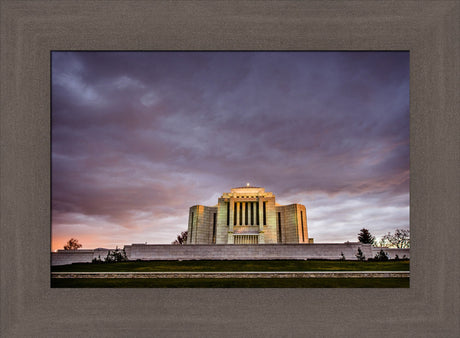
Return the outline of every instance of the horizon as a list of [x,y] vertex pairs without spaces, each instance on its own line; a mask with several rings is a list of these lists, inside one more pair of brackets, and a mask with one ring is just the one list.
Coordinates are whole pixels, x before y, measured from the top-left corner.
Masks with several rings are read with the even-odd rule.
[[317,243],[356,242],[360,229],[365,228],[378,238],[398,228],[409,228],[409,52],[51,52],[52,100],[52,152],[52,250],[61,249],[70,238],[77,238],[83,249],[103,247],[114,248],[134,243],[169,244],[183,231],[187,230],[189,208],[195,204],[214,206],[221,194],[248,183],[274,193],[278,204],[300,203],[306,206],[308,234]]

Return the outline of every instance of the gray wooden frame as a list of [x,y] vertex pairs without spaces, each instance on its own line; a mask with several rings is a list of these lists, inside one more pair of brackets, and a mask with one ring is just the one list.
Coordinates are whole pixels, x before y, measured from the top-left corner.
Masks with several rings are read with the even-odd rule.
[[[0,337],[125,336],[249,336],[253,337],[294,336],[348,337],[352,336],[453,337],[460,332],[459,309],[460,281],[459,266],[459,140],[459,40],[460,3],[456,1],[345,1],[269,2],[67,1],[1,1],[1,98],[1,212]],[[410,163],[411,167],[411,289],[50,289],[50,50],[95,50],[409,50],[411,71]]]

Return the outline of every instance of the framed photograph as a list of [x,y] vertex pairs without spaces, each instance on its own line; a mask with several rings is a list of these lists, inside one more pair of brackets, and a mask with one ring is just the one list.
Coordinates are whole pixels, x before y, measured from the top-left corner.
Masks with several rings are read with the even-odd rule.
[[409,287],[410,230],[409,225],[409,51],[51,51],[51,186],[52,190],[51,257],[53,287],[179,287]]
[[[458,92],[459,29],[460,5],[453,1],[425,2],[248,2],[137,2],[64,1],[59,3],[2,1],[1,6],[1,216],[1,336],[25,336],[157,336],[346,336],[368,336],[371,327],[373,335],[424,336],[454,337],[459,333],[458,270],[456,266],[459,210]],[[410,288],[387,289],[263,288],[135,288],[50,288],[50,277],[52,234],[51,136],[52,130],[51,111],[51,51],[87,52],[112,51],[231,52],[236,51],[265,52],[314,51],[409,53],[410,75],[410,223],[411,239]],[[202,204],[212,207],[221,196],[233,187],[222,183],[215,195],[186,205]],[[69,89],[67,93],[92,99],[94,93],[75,84],[74,90]],[[154,94],[140,97],[147,104],[157,102]],[[258,183],[242,177],[242,185]],[[84,119],[69,115],[77,123],[86,123]],[[102,64],[93,69],[101,73],[107,64]],[[103,152],[87,143],[88,151]],[[281,205],[298,201],[282,200]],[[90,140],[75,138],[81,143]]]

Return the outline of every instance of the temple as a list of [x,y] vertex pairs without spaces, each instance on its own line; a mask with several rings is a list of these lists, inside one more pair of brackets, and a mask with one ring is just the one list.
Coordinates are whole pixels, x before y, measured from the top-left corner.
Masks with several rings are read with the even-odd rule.
[[[223,193],[215,207],[197,205],[190,208],[189,215],[187,245],[153,244],[142,243],[123,246],[127,256],[130,261],[141,260],[272,260],[277,259],[294,260],[317,259],[340,260],[357,260],[358,249],[366,258],[372,258],[383,249],[358,242],[332,243],[313,244],[313,238],[308,238],[306,207],[300,204],[280,205],[276,203],[274,194],[259,187],[253,187],[248,184],[244,187],[233,188],[230,193]],[[113,249],[99,249],[89,250],[60,250],[52,253],[51,260],[53,266],[87,262],[106,257]],[[410,257],[410,249],[390,248],[383,248],[390,259]]]
[[230,193],[225,193],[219,198],[216,206],[195,205],[190,208],[189,215],[187,244],[296,244],[309,243],[307,226],[306,211],[305,206],[300,204],[280,205],[275,202],[275,195],[271,192],[265,192],[264,188],[251,186],[248,182],[245,187],[232,188]]

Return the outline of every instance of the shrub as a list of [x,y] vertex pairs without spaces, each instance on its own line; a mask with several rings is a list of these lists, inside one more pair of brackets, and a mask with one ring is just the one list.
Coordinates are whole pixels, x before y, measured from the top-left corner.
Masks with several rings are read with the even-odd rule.
[[389,259],[388,254],[381,249],[379,253],[374,257],[374,260],[379,261],[388,261]]
[[106,258],[105,259],[105,263],[112,263],[119,262],[128,261],[125,250],[124,249],[120,250],[117,246],[116,249],[113,251],[109,251]]
[[355,255],[359,261],[364,261],[365,259],[365,255],[363,255],[362,251],[359,247],[358,250],[358,251],[356,255]]
[[103,263],[102,259],[101,258],[99,254],[98,258],[93,258],[92,263]]

